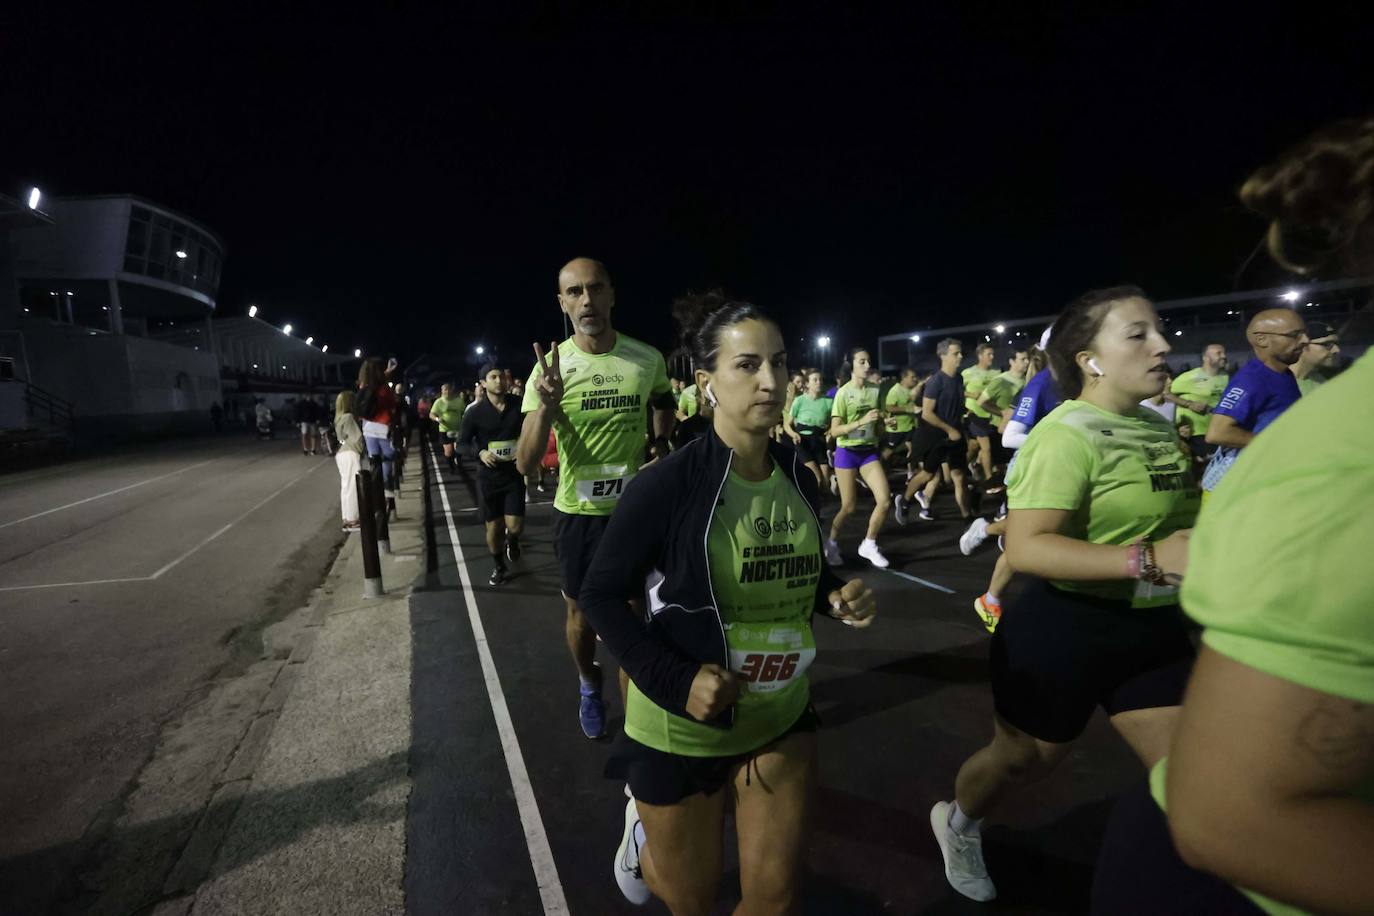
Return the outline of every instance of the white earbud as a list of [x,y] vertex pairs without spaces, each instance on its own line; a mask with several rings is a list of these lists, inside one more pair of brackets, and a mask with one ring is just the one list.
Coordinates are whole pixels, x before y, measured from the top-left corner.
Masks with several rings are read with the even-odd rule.
[[1094,358],[1091,358],[1087,361],[1089,366],[1098,377],[1104,376],[1103,372],[1097,364]]
[[707,399],[709,405],[714,408],[718,406],[718,402],[712,390],[710,383],[708,382],[704,387],[704,389]]

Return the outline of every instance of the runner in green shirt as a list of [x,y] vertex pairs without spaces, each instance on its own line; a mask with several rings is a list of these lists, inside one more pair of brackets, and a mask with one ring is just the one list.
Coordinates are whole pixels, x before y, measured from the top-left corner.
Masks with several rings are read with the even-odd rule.
[[582,258],[569,262],[559,273],[559,304],[574,326],[573,336],[545,352],[535,343],[537,362],[526,385],[522,408],[525,417],[516,451],[517,468],[526,476],[536,475],[552,429],[556,429],[560,475],[555,501],[554,536],[567,615],[565,633],[580,679],[579,719],[585,734],[592,739],[604,734],[605,713],[601,693],[601,674],[595,660],[596,637],[577,604],[583,576],[619,497],[645,458],[648,408],[653,407],[653,448],[658,456],[666,456],[674,418],[665,361],[658,351],[613,329],[610,317],[616,301],[608,272],[598,261]]
[[882,459],[885,464],[897,450],[905,449],[909,473],[911,456],[911,438],[916,425],[916,417],[921,410],[920,401],[923,384],[914,368],[906,367],[897,382],[888,391],[884,403],[886,415]]
[[823,381],[820,371],[812,369],[808,372],[805,380],[806,386],[803,392],[794,398],[788,413],[784,418],[784,430],[796,447],[803,462],[819,479],[822,494],[829,489],[831,473],[827,445],[833,401],[821,393]]
[[1028,351],[1023,349],[1014,352],[1009,362],[1008,370],[999,374],[987,383],[978,399],[978,406],[989,413],[993,426],[1000,435],[1011,416],[1021,390],[1025,387],[1029,362]]
[[1222,343],[1207,344],[1202,353],[1202,366],[1177,375],[1165,397],[1177,405],[1175,421],[1188,444],[1197,468],[1205,465],[1214,447],[1208,445],[1205,438],[1210,420],[1210,413],[1219,403],[1228,386],[1230,377],[1227,373],[1227,351]]
[[441,396],[431,405],[430,415],[436,421],[440,434],[444,456],[451,470],[456,471],[457,461],[455,454],[454,441],[460,431],[465,404],[461,398],[453,393],[451,384],[446,383],[441,386]]
[[930,817],[952,887],[974,900],[990,900],[997,894],[982,858],[980,823],[1007,793],[1047,775],[1068,753],[1100,704],[1115,728],[1148,767],[1164,756],[1193,653],[1175,588],[1187,564],[1187,538],[1201,498],[1173,427],[1138,402],[1163,390],[1169,348],[1153,305],[1137,287],[1119,287],[1083,294],[1056,319],[1048,355],[1065,401],[1032,428],[1010,475],[1007,556],[1013,568],[1042,580],[1006,612],[991,641],[991,678],[995,711],[993,741],[963,764],[956,781],[954,802],[937,802]]
[[676,416],[679,421],[685,420],[697,414],[698,410],[698,389],[694,383],[684,387],[678,396]]
[[1315,392],[1318,387],[1326,382],[1328,374],[1336,367],[1340,350],[1338,333],[1334,327],[1324,322],[1308,322],[1307,327],[1309,342],[1299,359],[1290,369],[1297,379],[1300,392],[1305,397]]
[[876,536],[886,518],[889,507],[890,491],[878,450],[882,413],[879,407],[878,386],[869,382],[870,357],[867,350],[861,347],[850,350],[843,365],[848,371],[849,380],[837,390],[831,418],[831,433],[836,440],[835,469],[840,491],[841,505],[831,522],[829,538],[824,546],[827,562],[834,567],[843,563],[837,541],[843,523],[854,510],[857,500],[857,479],[861,476],[875,499],[875,506],[869,518],[865,536],[857,553],[878,568],[886,568],[889,564],[876,543]]
[[968,441],[968,460],[971,471],[975,466],[982,469],[984,481],[993,477],[992,437],[996,434],[990,412],[978,403],[986,386],[998,376],[1000,372],[994,367],[995,347],[985,340],[976,346],[976,364],[965,369],[961,373],[964,387],[967,416],[965,427]]

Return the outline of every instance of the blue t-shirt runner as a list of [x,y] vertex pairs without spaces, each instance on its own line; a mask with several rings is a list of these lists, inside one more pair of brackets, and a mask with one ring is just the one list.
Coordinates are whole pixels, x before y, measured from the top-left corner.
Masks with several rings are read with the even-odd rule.
[[[1217,407],[1213,411],[1213,415],[1230,417],[1239,427],[1253,434],[1258,434],[1301,398],[1301,394],[1296,379],[1290,371],[1277,371],[1264,364],[1259,358],[1252,358],[1236,373]],[[1242,450],[1235,447],[1221,447],[1214,454],[1203,476],[1202,488],[1210,492],[1216,488]]]
[[1050,369],[1046,367],[1038,372],[1024,387],[1011,421],[1023,424],[1028,432],[1045,416],[1055,408],[1062,400]]

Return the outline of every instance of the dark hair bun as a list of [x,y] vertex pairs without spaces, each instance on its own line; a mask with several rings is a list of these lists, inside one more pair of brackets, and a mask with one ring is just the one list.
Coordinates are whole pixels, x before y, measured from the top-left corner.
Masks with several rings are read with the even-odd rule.
[[1348,249],[1358,232],[1374,217],[1374,117],[1339,121],[1317,131],[1270,164],[1256,171],[1240,189],[1240,198],[1247,207],[1271,221],[1268,239],[1271,255],[1285,267],[1302,272],[1316,269]]
[[760,309],[751,303],[731,299],[720,288],[713,288],[703,293],[689,292],[672,303],[672,313],[679,327],[682,343],[692,356],[694,367],[714,371],[720,346],[720,335],[724,329],[745,320],[773,321]]

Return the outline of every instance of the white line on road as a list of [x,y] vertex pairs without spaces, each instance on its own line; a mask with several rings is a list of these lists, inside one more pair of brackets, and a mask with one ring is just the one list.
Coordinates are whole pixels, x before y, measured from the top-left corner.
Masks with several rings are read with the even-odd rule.
[[183,561],[228,531],[239,522],[269,502],[289,488],[324,465],[316,464],[307,471],[287,483],[187,551],[152,574],[148,579],[157,579]]
[[0,523],[0,529],[38,518],[133,489],[206,465],[218,459],[211,459],[145,480],[96,495],[8,522]]
[[944,586],[909,574],[888,568],[886,571],[892,574],[946,594],[955,594],[955,591]]
[[41,589],[49,588],[152,581],[156,580],[201,549],[231,529],[238,523],[304,478],[325,465],[318,464],[287,483],[181,555],[149,575],[140,577],[114,578],[4,587],[0,587],[0,592]]
[[[439,479],[439,492],[447,522],[448,529],[491,706],[496,722],[544,911],[547,916],[562,916],[569,912],[566,900],[529,777],[481,620],[467,567],[461,549],[452,510],[443,481]],[[438,460],[432,446],[427,446],[431,456],[432,466],[438,468]]]

